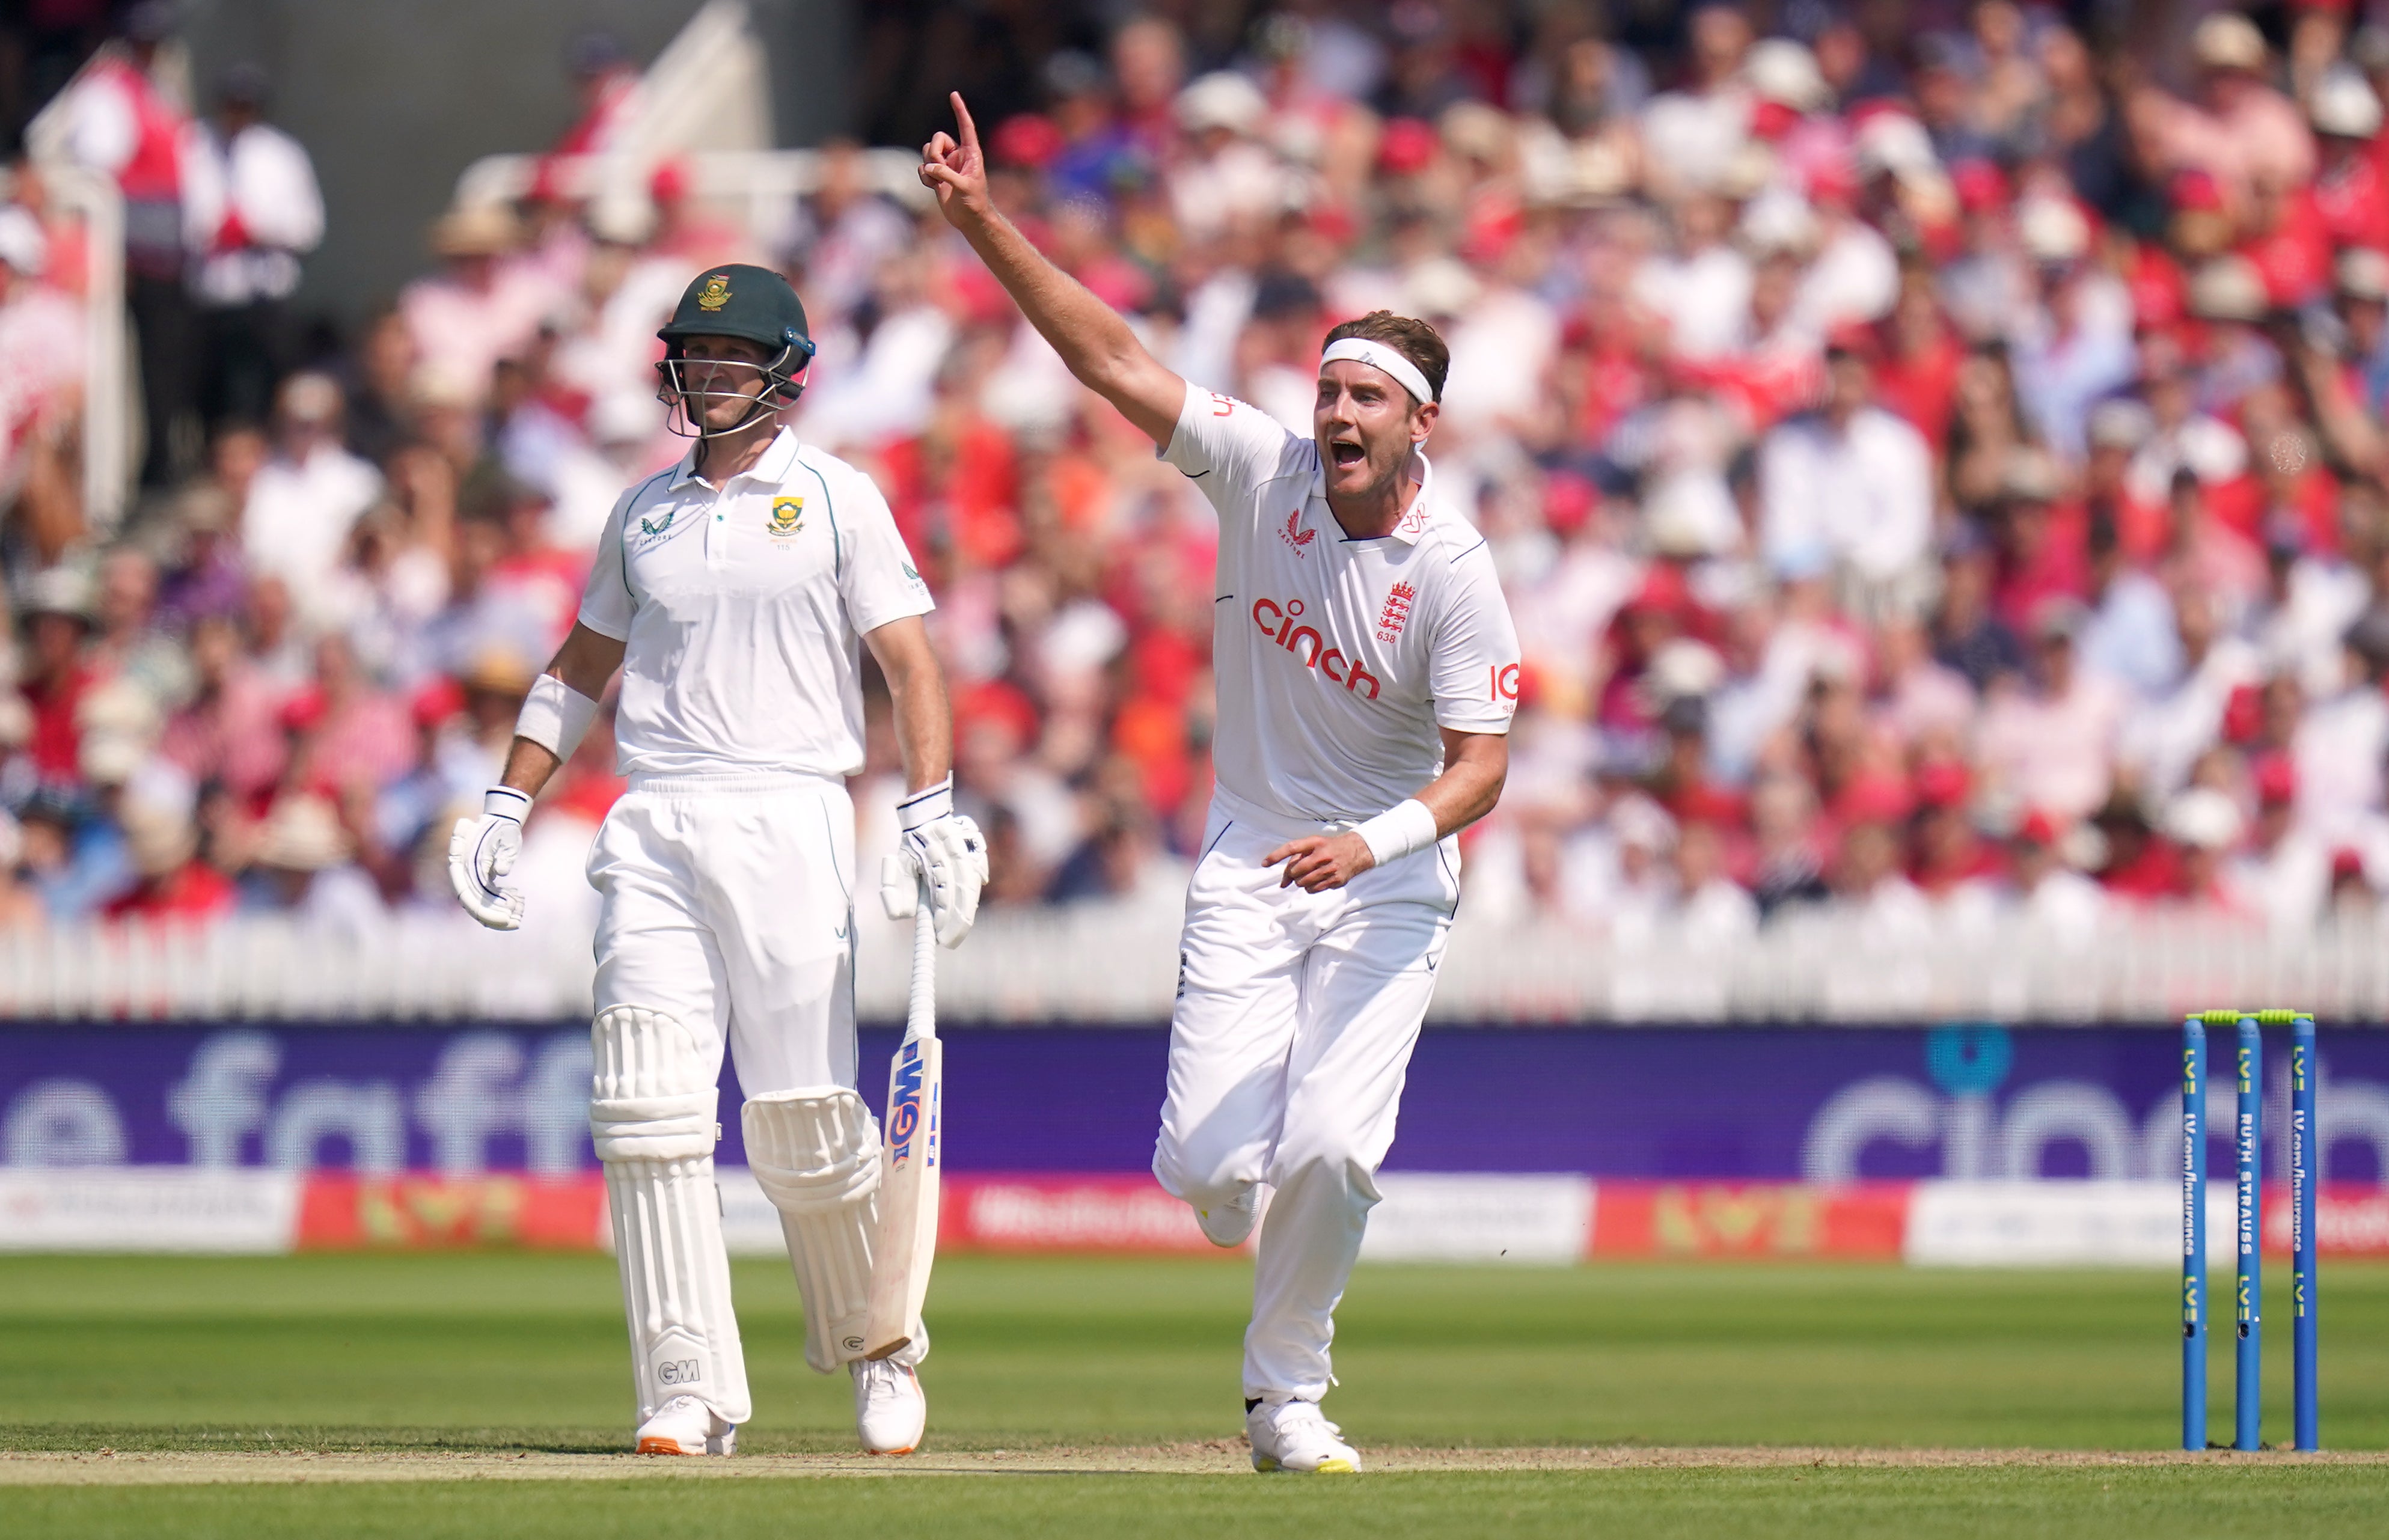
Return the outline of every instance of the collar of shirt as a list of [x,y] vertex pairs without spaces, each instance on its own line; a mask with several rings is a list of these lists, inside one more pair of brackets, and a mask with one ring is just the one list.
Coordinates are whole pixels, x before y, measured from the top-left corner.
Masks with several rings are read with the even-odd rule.
[[[1413,449],[1405,468],[1419,483],[1416,493],[1389,534],[1391,538],[1414,546],[1423,536],[1429,523],[1432,466],[1423,451]],[[1314,470],[1311,496],[1322,502],[1326,500],[1324,481],[1324,457]]]
[[[785,480],[794,468],[801,445],[791,428],[782,427],[764,452],[747,469],[729,478],[718,490],[725,490],[731,483],[743,479],[761,483],[777,484]],[[668,490],[676,491],[691,482],[701,480],[694,469],[697,450],[693,447],[680,461]]]

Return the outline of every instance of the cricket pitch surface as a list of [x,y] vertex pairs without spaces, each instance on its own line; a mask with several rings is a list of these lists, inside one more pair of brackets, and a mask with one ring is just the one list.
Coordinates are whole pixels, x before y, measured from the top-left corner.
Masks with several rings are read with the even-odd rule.
[[[2178,1280],[2167,1272],[1940,1271],[1783,1261],[1552,1267],[1363,1266],[1340,1313],[1329,1414],[1364,1455],[1359,1477],[1256,1476],[1241,1437],[1240,1340],[1251,1288],[1248,1263],[1223,1259],[943,1258],[930,1293],[929,1434],[918,1455],[876,1459],[855,1453],[850,1383],[805,1369],[796,1289],[784,1264],[738,1263],[733,1276],[755,1406],[732,1459],[631,1457],[630,1382],[615,1269],[606,1257],[497,1252],[235,1258],[0,1256],[0,1533],[73,1537],[491,1536],[594,1540],[682,1533],[922,1534],[937,1540],[1240,1536],[1789,1536],[1830,1540],[1994,1535],[2116,1540],[2290,1527],[2305,1540],[2376,1535],[2389,1506],[2389,1266],[2326,1266],[2321,1285],[2323,1454],[2178,1451]],[[2265,1387],[2267,1436],[2288,1433],[2288,1332],[2276,1329]],[[2230,1355],[2214,1355],[2214,1433],[2229,1435]]]
[[[924,1453],[901,1457],[798,1454],[687,1459],[543,1452],[232,1453],[125,1452],[0,1454],[0,1486],[673,1479],[902,1478],[1003,1475],[1250,1475],[1245,1445],[1224,1442],[1131,1447],[1076,1447]],[[2241,1463],[2389,1467],[2389,1451],[2192,1455],[2185,1452],[1751,1447],[1619,1448],[1387,1449],[1368,1452],[1369,1473],[1749,1470],[2086,1470]]]

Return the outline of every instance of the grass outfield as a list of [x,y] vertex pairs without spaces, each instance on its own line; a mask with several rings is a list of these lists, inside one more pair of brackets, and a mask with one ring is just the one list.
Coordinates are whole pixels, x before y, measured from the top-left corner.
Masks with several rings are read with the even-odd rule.
[[[1802,1266],[1603,1266],[1574,1269],[1362,1268],[1342,1316],[1332,1414],[1386,1472],[1347,1483],[1237,1476],[1237,1344],[1249,1274],[1236,1263],[948,1259],[932,1292],[931,1455],[950,1468],[883,1460],[854,1480],[848,1390],[804,1369],[795,1290],[783,1266],[741,1263],[735,1279],[756,1406],[741,1455],[707,1470],[610,1458],[629,1432],[627,1357],[611,1264],[602,1257],[487,1254],[214,1260],[0,1258],[0,1529],[31,1534],[648,1534],[694,1501],[710,1522],[930,1521],[951,1534],[1156,1533],[1245,1520],[1313,1524],[1324,1533],[1559,1534],[1604,1524],[1641,1534],[2159,1534],[2278,1514],[2304,1534],[2375,1533],[2389,1500],[2389,1465],[2223,1456],[2184,1465],[1765,1455],[1743,1449],[2157,1451],[2174,1443],[2178,1380],[2173,1280],[2158,1272],[1973,1273]],[[2335,1451],[2389,1449],[2389,1268],[2344,1265],[2324,1272],[2324,1434]],[[2268,1387],[2268,1432],[2287,1433],[2287,1317],[2277,1308]],[[2216,1429],[2228,1428],[2229,1347],[2217,1338]],[[269,1451],[339,1451],[406,1463],[382,1469]],[[1591,1449],[1603,1457],[1431,1455],[1427,1451]],[[1661,1458],[1616,1452],[1682,1445],[1723,1452]]]

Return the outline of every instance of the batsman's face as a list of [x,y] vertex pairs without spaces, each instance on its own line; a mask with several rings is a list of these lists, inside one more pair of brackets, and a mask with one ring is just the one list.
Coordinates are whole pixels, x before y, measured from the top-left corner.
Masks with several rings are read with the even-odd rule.
[[1428,438],[1438,410],[1435,402],[1418,403],[1404,387],[1373,365],[1345,358],[1322,366],[1314,409],[1314,434],[1320,451],[1327,492],[1350,499],[1381,495],[1395,483],[1413,449]]
[[760,344],[740,337],[698,336],[684,340],[678,372],[685,406],[711,430],[732,429],[748,414],[753,401],[769,385],[766,368],[774,356]]

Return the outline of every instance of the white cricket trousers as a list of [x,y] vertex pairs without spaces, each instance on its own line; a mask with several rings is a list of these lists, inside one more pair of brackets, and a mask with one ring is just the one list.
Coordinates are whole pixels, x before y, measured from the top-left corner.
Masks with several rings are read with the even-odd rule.
[[588,879],[603,897],[594,941],[596,1012],[620,1004],[666,1012],[690,1029],[717,1078],[726,1043],[745,1096],[811,1087],[857,1085],[852,967],[853,809],[843,782],[802,774],[747,776],[635,777],[603,821],[588,864]]
[[1332,829],[1268,819],[1223,796],[1216,797],[1188,894],[1164,1107],[1153,1169],[1163,1188],[1198,1209],[1212,1209],[1264,1182],[1273,1190],[1261,1227],[1243,1375],[1247,1398],[1319,1400],[1330,1386],[1333,1321],[1378,1193],[1374,1178],[1392,1140],[1406,1073],[1458,900],[1458,853],[1452,839],[1368,872],[1344,888],[1316,895],[1281,885],[1283,868],[1263,865],[1263,855],[1288,839]]
[[[720,1233],[712,1157],[716,1088],[726,1046],[746,1096],[855,1085],[856,1053],[852,983],[853,813],[843,783],[810,775],[636,777],[602,823],[588,863],[588,879],[601,895],[594,985],[596,1070],[592,1122],[606,1169],[642,1422],[675,1394],[695,1394],[728,1422],[744,1422],[752,1410]],[[867,1234],[855,1234],[844,1250],[867,1258]],[[867,1226],[867,1208],[851,1208],[847,1224]]]

